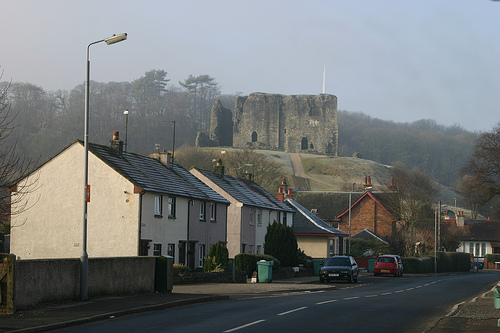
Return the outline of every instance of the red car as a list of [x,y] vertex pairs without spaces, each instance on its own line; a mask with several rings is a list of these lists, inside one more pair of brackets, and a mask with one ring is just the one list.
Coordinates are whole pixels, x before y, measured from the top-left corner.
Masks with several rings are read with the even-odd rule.
[[386,274],[391,274],[395,276],[395,277],[399,276],[403,276],[403,263],[401,257],[397,255],[379,255],[375,263],[374,270],[374,275],[376,276]]

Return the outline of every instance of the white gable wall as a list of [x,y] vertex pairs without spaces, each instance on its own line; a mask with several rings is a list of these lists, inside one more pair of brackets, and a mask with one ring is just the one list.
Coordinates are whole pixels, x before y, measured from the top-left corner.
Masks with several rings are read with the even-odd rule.
[[[38,177],[36,184],[17,206],[13,208],[13,212],[24,205],[29,208],[18,215],[13,215],[11,225],[11,251],[21,259],[66,258],[80,258],[82,251],[83,227],[83,203],[84,147],[78,143],[74,143],[39,169],[34,176],[28,178],[28,182]],[[91,199],[88,205],[88,241],[87,250],[89,257],[134,256],[138,254],[138,245],[139,223],[137,218],[139,209],[139,195],[133,193],[135,187],[131,183],[89,152],[89,183],[91,187]],[[21,189],[26,180],[19,184],[18,188]]]

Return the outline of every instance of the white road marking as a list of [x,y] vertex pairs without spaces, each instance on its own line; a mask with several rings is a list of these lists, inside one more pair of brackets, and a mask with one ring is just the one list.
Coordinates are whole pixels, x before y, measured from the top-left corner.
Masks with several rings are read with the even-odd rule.
[[285,312],[278,314],[278,316],[286,315],[294,312],[302,310],[308,308],[306,307],[303,307],[299,308]]
[[465,301],[460,303],[459,303],[454,306],[451,312],[446,315],[445,317],[449,317],[455,313],[460,305],[465,303]]
[[266,320],[259,320],[257,321],[240,326],[235,328],[224,331],[224,332],[228,332],[227,333],[239,330],[253,325],[258,324],[265,321]]
[[339,300],[327,300],[329,301],[325,301],[317,303],[315,304],[320,305],[328,303],[336,302]]

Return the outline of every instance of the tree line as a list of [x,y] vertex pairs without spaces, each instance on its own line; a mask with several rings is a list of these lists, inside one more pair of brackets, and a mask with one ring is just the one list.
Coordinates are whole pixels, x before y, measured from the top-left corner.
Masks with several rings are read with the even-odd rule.
[[[90,85],[90,142],[107,145],[113,132],[118,130],[123,141],[127,132],[127,151],[148,154],[156,150],[172,149],[174,138],[173,134],[175,125],[175,146],[180,147],[186,144],[194,144],[198,131],[208,133],[210,125],[210,111],[216,100],[220,99],[225,108],[233,109],[236,95],[222,95],[217,81],[208,75],[190,76],[177,84],[171,83],[165,70],[151,70],[131,82],[114,82],[104,83],[92,81]],[[454,187],[462,168],[471,156],[478,134],[464,129],[457,125],[448,126],[438,125],[434,120],[422,120],[411,123],[399,123],[377,119],[362,113],[338,111],[339,135],[339,151],[342,156],[357,156],[389,165],[396,161],[421,169],[443,184]],[[19,151],[34,159],[44,161],[76,139],[83,139],[84,103],[84,83],[70,90],[46,91],[41,87],[28,83],[16,83],[0,82],[0,89],[5,90],[5,103],[11,105],[14,129],[7,139],[6,144],[12,146],[16,144]],[[124,116],[124,110],[128,110],[128,116]]]

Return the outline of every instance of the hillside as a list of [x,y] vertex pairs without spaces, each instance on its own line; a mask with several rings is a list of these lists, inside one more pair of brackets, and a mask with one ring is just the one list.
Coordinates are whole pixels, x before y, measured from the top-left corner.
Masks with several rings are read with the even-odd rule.
[[[282,165],[284,172],[288,174],[287,179],[288,184],[295,191],[352,191],[359,192],[363,191],[363,185],[365,176],[370,176],[374,191],[381,190],[390,183],[390,166],[364,159],[349,157],[336,157],[320,155],[304,154],[291,154],[283,152],[256,150],[256,152],[264,155],[273,161]],[[464,210],[465,205],[461,198],[459,193],[450,188],[443,185],[439,184],[439,189],[438,200],[447,205],[451,211],[455,211],[455,198],[457,202],[458,209]]]

